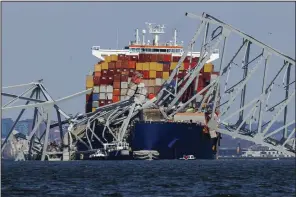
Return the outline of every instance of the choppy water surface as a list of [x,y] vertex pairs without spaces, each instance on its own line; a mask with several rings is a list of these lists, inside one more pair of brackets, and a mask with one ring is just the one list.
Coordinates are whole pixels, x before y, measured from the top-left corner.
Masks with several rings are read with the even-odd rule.
[[220,160],[206,161],[202,160],[188,161],[84,161],[62,162],[2,162],[2,196],[6,197],[19,196],[28,196],[33,197],[40,196],[62,196],[69,197],[74,196],[85,197],[107,196],[118,197],[161,197],[165,196],[174,197],[213,196],[243,196],[247,197],[258,196],[266,197],[273,196],[286,197],[295,196],[295,181],[296,177],[295,160],[281,160],[277,161],[271,160]]

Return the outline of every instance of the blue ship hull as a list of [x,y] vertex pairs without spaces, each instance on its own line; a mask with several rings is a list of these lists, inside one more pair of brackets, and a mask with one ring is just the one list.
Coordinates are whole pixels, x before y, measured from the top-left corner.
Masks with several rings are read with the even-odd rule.
[[155,150],[159,152],[159,159],[177,159],[186,155],[194,155],[198,159],[215,159],[216,150],[212,148],[217,144],[217,138],[210,139],[209,134],[202,133],[204,126],[199,125],[191,123],[157,122],[137,122],[134,127],[131,138],[131,146],[133,151],[146,150]]
[[[216,150],[212,147],[217,145],[217,138],[210,139],[209,134],[203,132],[204,126],[198,125],[194,123],[187,123],[165,122],[146,122],[143,121],[135,123],[130,135],[128,141],[131,147],[132,151],[151,150],[158,151],[159,155],[158,159],[178,159],[186,155],[194,155],[198,159],[215,159]],[[104,127],[97,125],[95,129],[96,134],[101,137],[102,133]],[[95,139],[92,143],[92,147],[95,149],[99,148],[103,148],[101,144]],[[86,151],[87,149],[82,143],[78,142],[77,147],[79,151]],[[105,139],[110,142],[114,139],[110,134],[106,132],[105,135]],[[84,159],[88,159],[89,154],[84,154]],[[117,159],[132,159],[125,156],[124,158],[118,157]],[[87,143],[87,139],[81,139]],[[110,159],[115,159],[110,155]]]

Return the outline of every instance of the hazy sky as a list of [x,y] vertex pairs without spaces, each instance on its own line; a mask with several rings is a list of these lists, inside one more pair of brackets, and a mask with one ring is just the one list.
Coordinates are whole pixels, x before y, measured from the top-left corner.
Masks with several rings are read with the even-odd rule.
[[[81,91],[85,89],[85,76],[93,67],[97,60],[91,53],[91,46],[98,45],[104,48],[116,48],[116,30],[119,29],[119,44],[120,48],[124,47],[130,40],[134,40],[134,28],[144,28],[146,22],[153,22],[167,25],[168,34],[160,39],[170,39],[172,27],[180,30],[179,37],[186,43],[191,39],[196,27],[196,21],[185,16],[185,11],[199,14],[206,12],[232,25],[283,52],[295,58],[295,3],[252,2],[248,3],[233,2],[209,3],[191,2],[179,3],[167,2],[135,3],[131,2],[121,3],[91,2],[83,3],[56,3],[52,2],[40,3],[33,2],[29,3],[10,3],[4,2],[2,7],[3,59],[2,80],[3,86],[26,83],[43,78],[44,82],[52,97],[56,99]],[[80,96],[60,106],[68,113],[84,112],[85,96]],[[268,32],[272,32],[272,36],[268,36]],[[4,114],[6,118],[10,113]]]

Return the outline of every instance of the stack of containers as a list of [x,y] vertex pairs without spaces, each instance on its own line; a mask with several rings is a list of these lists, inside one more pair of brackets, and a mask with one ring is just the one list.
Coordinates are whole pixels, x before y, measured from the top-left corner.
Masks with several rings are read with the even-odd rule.
[[[132,96],[132,90],[142,100],[144,95],[150,99],[154,97],[160,90],[162,85],[169,77],[172,71],[177,65],[180,57],[172,56],[172,54],[149,54],[129,55],[120,54],[116,55],[105,56],[105,61],[95,64],[93,74],[86,77],[86,88],[93,88],[93,93],[86,95],[86,112],[94,111],[98,107],[124,100]],[[211,79],[213,68],[213,64],[205,64],[204,68],[202,69],[197,90],[198,91],[204,88]],[[192,68],[197,64],[198,58],[192,58],[192,62],[190,65],[190,57],[186,57],[179,70],[178,81],[185,76],[188,69]],[[133,81],[133,77],[136,71],[142,74],[142,83]],[[192,93],[195,82],[193,82],[185,94],[183,100],[187,96]]]

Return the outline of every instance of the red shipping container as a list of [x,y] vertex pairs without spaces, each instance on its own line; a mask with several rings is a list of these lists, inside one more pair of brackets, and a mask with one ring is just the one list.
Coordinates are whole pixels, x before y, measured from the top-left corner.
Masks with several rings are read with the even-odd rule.
[[139,58],[138,61],[141,62],[145,62],[145,54],[139,54]]
[[157,62],[157,54],[151,54],[151,62]]
[[163,76],[163,72],[161,71],[156,71],[156,78],[162,78]]
[[199,58],[200,57],[193,57],[192,60],[192,62],[198,62]]
[[128,82],[128,75],[121,75],[121,81],[124,82]]
[[107,85],[112,85],[114,81],[114,77],[112,76],[108,76],[107,79]]
[[102,70],[101,74],[102,72],[102,76],[107,76],[108,70]]
[[137,61],[138,60],[138,56],[136,55],[129,55],[131,56],[127,56],[129,61]]
[[100,85],[100,77],[94,76],[93,79],[94,85],[97,85],[95,86]]
[[162,54],[158,54],[157,57],[157,61],[162,62],[160,61],[164,61],[164,55]]
[[102,76],[100,80],[100,84],[104,85],[108,84],[108,82],[107,77],[103,76]]
[[181,57],[179,56],[173,56],[173,62],[178,62],[179,61]]
[[[113,88],[116,89],[120,89],[120,83],[122,82],[118,81],[114,81],[113,84]],[[120,93],[119,94],[120,96]]]
[[145,79],[149,79],[149,71],[143,71],[143,78]]
[[107,100],[106,103],[106,105],[111,104],[114,102],[111,100]]
[[130,62],[126,60],[121,63],[121,68],[129,68],[129,64],[127,63]]
[[190,63],[186,62],[184,62],[184,69],[186,70],[190,69],[189,68]]
[[119,102],[120,101],[120,97],[118,96],[114,96],[113,94],[113,103]]
[[183,62],[185,63],[186,62],[190,62],[190,56],[186,56]]
[[118,54],[118,60],[125,60],[125,54]]
[[114,76],[115,72],[115,69],[108,69],[107,75],[110,76]]
[[136,67],[136,61],[129,61],[128,63],[128,67],[131,69],[135,69]]
[[163,64],[163,72],[169,72],[170,70],[170,64]]
[[105,100],[99,100],[99,106],[103,106],[107,103],[106,102]]
[[97,71],[98,72],[94,72],[94,76],[99,77],[101,77],[101,72]]
[[171,62],[172,56],[171,54],[166,54],[164,55],[163,56],[163,61],[166,62]]
[[120,68],[116,68],[114,74],[121,74],[121,69]]
[[110,69],[114,69],[116,65],[116,62],[114,61],[112,61],[108,63],[108,68]]
[[184,76],[184,72],[179,70],[178,77],[180,79],[182,79]]
[[115,74],[114,77],[114,81],[119,82],[120,82],[121,75],[119,74]]
[[120,69],[122,64],[123,63],[121,62],[125,60],[119,60],[117,62],[116,60],[115,68],[119,68]]
[[132,77],[134,74],[135,73],[135,69],[129,69],[129,77]]

